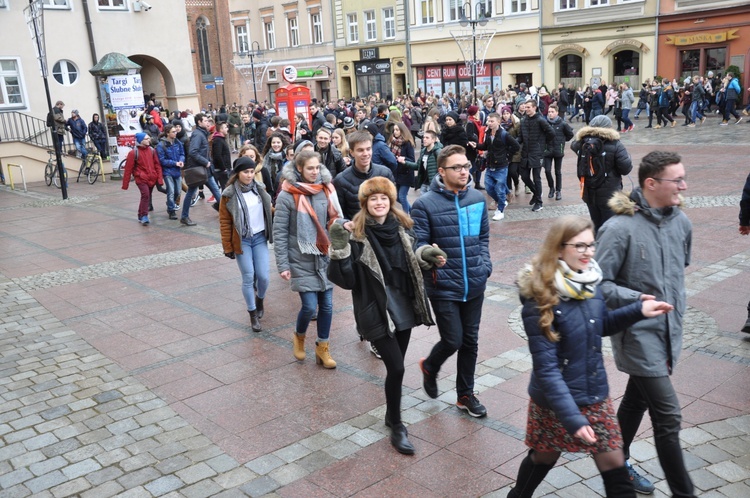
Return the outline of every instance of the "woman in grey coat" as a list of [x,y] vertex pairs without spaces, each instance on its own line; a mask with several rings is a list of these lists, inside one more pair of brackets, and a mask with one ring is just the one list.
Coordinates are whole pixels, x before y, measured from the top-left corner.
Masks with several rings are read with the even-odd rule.
[[293,341],[295,358],[300,361],[305,359],[304,341],[308,325],[318,308],[317,323],[316,362],[327,368],[336,368],[336,363],[330,356],[328,340],[332,318],[332,284],[327,280],[328,256],[330,244],[327,228],[337,219],[343,217],[329,170],[321,167],[321,155],[312,151],[303,151],[296,155],[294,163],[289,163],[283,168],[281,177],[282,181],[281,191],[277,198],[273,230],[274,248],[278,272],[283,279],[291,281],[292,290],[299,293],[303,305],[298,314]]

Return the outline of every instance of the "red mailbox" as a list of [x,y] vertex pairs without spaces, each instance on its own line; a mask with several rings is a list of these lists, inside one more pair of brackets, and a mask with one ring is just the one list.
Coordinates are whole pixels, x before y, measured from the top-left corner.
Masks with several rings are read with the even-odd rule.
[[283,118],[289,119],[292,136],[295,134],[295,122],[294,117],[296,113],[302,113],[305,117],[309,125],[312,119],[310,114],[309,107],[311,100],[309,88],[303,85],[297,85],[292,84],[275,90],[277,116]]

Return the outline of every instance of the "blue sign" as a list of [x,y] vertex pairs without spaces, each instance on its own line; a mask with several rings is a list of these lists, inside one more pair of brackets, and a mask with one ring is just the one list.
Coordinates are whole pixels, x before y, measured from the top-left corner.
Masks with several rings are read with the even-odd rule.
[[215,89],[215,84],[206,84],[205,87],[205,89],[210,90]]

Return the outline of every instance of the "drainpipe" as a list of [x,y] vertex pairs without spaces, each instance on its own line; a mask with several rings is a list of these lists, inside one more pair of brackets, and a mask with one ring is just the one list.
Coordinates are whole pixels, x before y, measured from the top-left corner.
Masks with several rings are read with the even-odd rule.
[[657,75],[658,63],[658,54],[659,44],[658,42],[660,6],[661,0],[657,0],[656,7],[655,37],[654,42],[654,67],[653,76]]
[[[219,26],[217,26],[217,41],[220,54],[223,54],[221,46],[221,35],[219,31]],[[226,108],[227,102],[225,90],[226,82],[225,80],[223,85],[222,83],[222,93],[223,103]],[[213,2],[214,10],[214,16],[218,23],[219,18],[217,9],[216,2]],[[223,65],[222,61],[223,57],[219,56],[219,66],[222,77],[222,79],[224,75],[223,70]],[[234,33],[230,34],[233,38]],[[221,108],[221,105],[218,106]]]
[[[334,74],[336,79],[336,99],[340,98],[340,84],[339,73],[337,65],[336,48],[336,26],[334,10],[335,10],[334,3],[335,2],[331,2],[327,5],[330,5],[330,10],[331,30],[333,46],[333,54],[334,59],[333,63],[335,70]],[[321,2],[321,11],[323,7]],[[329,86],[329,93],[331,90]],[[345,28],[343,32],[346,32]],[[351,90],[351,84],[350,87]]]
[[541,83],[537,88],[541,87],[541,84],[545,84],[545,68],[544,63],[545,59],[544,54],[544,48],[542,43],[543,39],[542,33],[543,21],[542,11],[544,2],[539,2],[539,37],[540,57]]
[[[88,2],[88,0],[83,0],[81,2],[84,14],[85,23],[92,61],[92,66],[95,66],[98,62],[98,57],[97,57],[94,37]],[[98,76],[94,76],[98,106],[100,117],[100,121],[104,126],[107,147],[109,147],[109,139],[106,115],[103,105],[101,94],[99,78]]]
[[407,78],[407,95],[414,91],[412,62],[411,51],[409,23],[409,6],[410,0],[402,0],[404,6],[405,26],[406,38],[405,36],[406,52]]

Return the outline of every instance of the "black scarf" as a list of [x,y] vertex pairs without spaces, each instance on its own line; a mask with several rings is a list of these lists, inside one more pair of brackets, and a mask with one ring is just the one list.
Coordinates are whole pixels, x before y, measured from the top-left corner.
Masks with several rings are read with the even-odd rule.
[[399,232],[400,224],[394,216],[389,215],[382,225],[368,217],[365,228],[365,232],[375,254],[385,279],[386,286],[391,286],[400,290],[410,297],[414,295],[407,259]]

